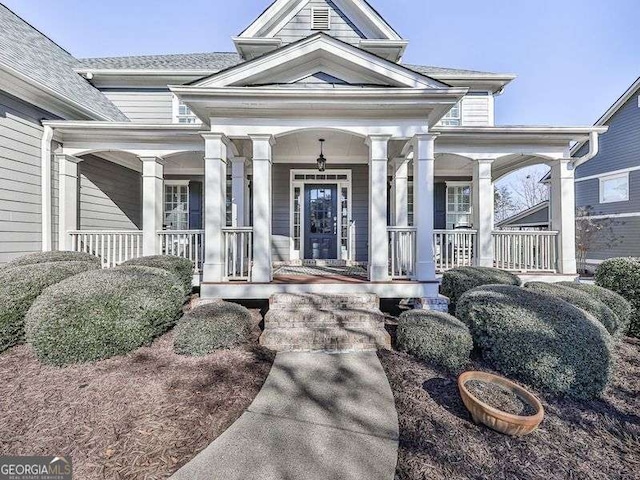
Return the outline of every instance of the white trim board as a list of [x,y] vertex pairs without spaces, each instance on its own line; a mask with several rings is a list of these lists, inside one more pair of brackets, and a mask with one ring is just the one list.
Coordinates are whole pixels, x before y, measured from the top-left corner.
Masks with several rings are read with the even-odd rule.
[[589,219],[599,220],[603,219],[618,218],[631,218],[640,217],[640,212],[628,212],[630,213],[612,214],[593,215],[585,216],[576,216],[576,220]]
[[591,180],[598,179],[604,177],[612,176],[620,174],[632,172],[640,170],[640,165],[637,166],[611,171],[601,173],[583,177],[577,178],[575,180],[576,183]]

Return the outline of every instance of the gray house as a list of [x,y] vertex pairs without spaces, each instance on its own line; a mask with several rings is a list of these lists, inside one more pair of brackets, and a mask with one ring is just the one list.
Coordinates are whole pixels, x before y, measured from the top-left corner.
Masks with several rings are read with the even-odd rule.
[[[640,256],[640,77],[611,107],[594,125],[599,126],[609,126],[609,131],[601,136],[599,152],[592,160],[578,167],[575,173],[576,206],[578,210],[578,231],[580,227],[580,215],[587,215],[596,221],[603,221],[607,223],[607,230],[612,231],[613,235],[601,235],[589,245],[586,260],[588,266],[592,267],[597,265],[607,258],[622,256]],[[587,151],[588,146],[580,143],[572,149],[572,156],[579,157]]]

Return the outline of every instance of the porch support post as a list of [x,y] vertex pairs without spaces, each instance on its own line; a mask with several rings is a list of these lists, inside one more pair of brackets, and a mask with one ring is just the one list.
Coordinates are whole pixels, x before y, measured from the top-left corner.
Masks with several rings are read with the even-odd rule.
[[434,180],[435,146],[436,135],[430,134],[422,134],[414,136],[414,225],[416,229],[416,254],[417,264],[416,281],[432,281],[436,278],[435,273],[434,246]]
[[395,158],[393,162],[394,173],[391,191],[392,191],[393,217],[393,221],[394,225],[403,227],[409,225],[408,206],[408,183],[409,173],[408,169],[410,160],[406,158]]
[[204,239],[205,245],[204,250],[203,283],[221,283],[224,278],[224,264],[223,229],[226,225],[226,185],[227,139],[222,133],[205,133],[201,135],[205,140],[205,156],[204,160],[205,168],[204,193],[205,197],[204,218]]
[[59,189],[58,193],[59,197],[59,219],[58,246],[59,250],[72,250],[72,244],[71,237],[68,232],[78,229],[78,217],[79,189],[78,164],[82,159],[66,155],[57,155],[58,166],[59,170]]
[[477,232],[475,254],[475,262],[477,266],[488,267],[493,267],[494,263],[494,249],[492,236],[494,225],[494,187],[492,179],[492,165],[495,159],[476,159],[473,164],[473,183],[472,187],[473,207],[474,228]]
[[272,249],[271,245],[272,227],[272,147],[274,143],[273,135],[250,135],[253,145],[253,258],[252,281],[258,283],[268,283],[272,281]]
[[551,229],[559,232],[557,244],[557,268],[559,274],[577,274],[575,246],[575,192],[574,179],[575,173],[571,163],[572,159],[562,157],[551,164],[551,193],[550,197],[551,213]]
[[247,160],[243,157],[235,157],[231,159],[232,167],[232,227],[241,227],[245,226],[245,207],[246,173],[245,164]]
[[161,159],[154,157],[140,157],[143,168],[143,210],[142,214],[143,234],[143,256],[150,256],[161,254],[161,248],[158,231],[162,230],[163,224],[163,201],[164,197],[163,190],[163,181],[164,167]]
[[369,147],[369,254],[369,280],[373,282],[383,282],[389,280],[389,264],[387,222],[387,181],[388,159],[388,142],[391,137],[386,135],[367,136],[367,143]]

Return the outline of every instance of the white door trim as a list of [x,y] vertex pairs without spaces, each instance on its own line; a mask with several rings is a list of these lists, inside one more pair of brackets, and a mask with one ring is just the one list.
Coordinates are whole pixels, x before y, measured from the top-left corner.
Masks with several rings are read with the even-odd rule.
[[[338,209],[337,230],[337,252],[338,260],[353,260],[355,256],[354,248],[355,242],[355,229],[351,228],[352,224],[352,171],[348,169],[330,169],[320,173],[317,169],[290,169],[290,176],[290,248],[290,260],[303,260],[305,240],[305,202],[303,198],[300,204],[300,249],[296,251],[294,238],[295,228],[295,189],[300,188],[300,195],[304,197],[306,184],[324,184],[337,186],[337,205]],[[347,258],[343,258],[341,245],[342,235],[342,217],[341,196],[343,188],[347,188],[347,214],[349,225],[347,244]],[[303,174],[304,178],[295,178]],[[339,175],[347,178],[338,179]],[[326,178],[330,176],[335,176],[335,178]],[[308,176],[314,178],[306,178]]]

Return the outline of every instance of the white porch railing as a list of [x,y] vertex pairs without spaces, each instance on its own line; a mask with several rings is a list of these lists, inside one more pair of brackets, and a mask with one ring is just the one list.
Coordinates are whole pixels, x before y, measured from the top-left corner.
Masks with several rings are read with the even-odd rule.
[[103,268],[109,268],[114,267],[128,260],[142,256],[142,252],[143,236],[141,231],[71,231],[67,233],[71,236],[71,247],[73,251],[89,253],[97,256],[101,258]]
[[228,228],[223,228],[225,261],[225,269],[224,274],[225,280],[232,281],[251,281],[251,272],[253,260],[253,227],[230,227]]
[[416,227],[388,227],[389,245],[389,273],[392,279],[410,279],[415,276],[416,262]]
[[204,257],[204,230],[165,230],[157,232],[160,238],[162,251],[163,255],[175,256],[187,259],[193,262],[196,275],[202,271],[202,265]]
[[473,265],[477,231],[465,229],[457,230],[434,230],[434,252],[436,268],[436,272],[442,272],[453,268]]
[[552,231],[493,231],[495,267],[506,270],[522,272],[538,271],[555,272],[557,268],[557,240],[558,232]]

